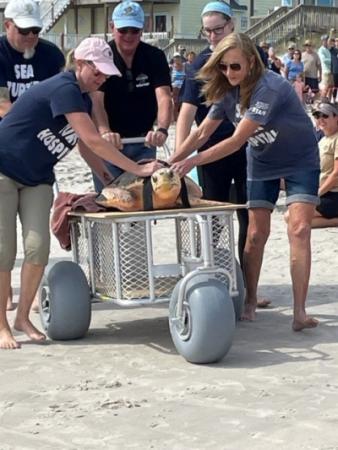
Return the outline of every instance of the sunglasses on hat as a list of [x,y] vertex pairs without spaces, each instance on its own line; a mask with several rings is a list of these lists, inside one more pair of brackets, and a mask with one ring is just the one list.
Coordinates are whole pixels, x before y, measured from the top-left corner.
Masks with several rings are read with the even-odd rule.
[[34,35],[37,35],[41,32],[41,28],[39,27],[37,27],[23,28],[17,27],[15,24],[15,27],[20,35],[27,36],[31,33]]
[[227,72],[229,68],[233,71],[237,72],[241,70],[242,67],[241,66],[239,63],[235,63],[227,64],[220,62],[218,65],[218,69],[223,72]]

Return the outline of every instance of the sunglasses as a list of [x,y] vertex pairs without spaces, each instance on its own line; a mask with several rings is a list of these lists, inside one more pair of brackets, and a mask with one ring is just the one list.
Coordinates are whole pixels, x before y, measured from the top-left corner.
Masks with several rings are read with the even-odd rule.
[[316,111],[312,113],[312,116],[316,119],[321,119],[319,118],[328,119],[329,117],[329,115],[323,113],[318,111]]
[[91,68],[92,71],[94,76],[97,77],[102,76],[106,78],[107,80],[109,77],[109,75],[106,75],[101,72],[101,71],[96,68],[95,64],[91,61],[84,61],[84,62],[87,66]]
[[235,63],[227,64],[220,62],[218,65],[218,69],[223,72],[227,72],[229,68],[230,69],[233,71],[237,72],[241,70],[242,68],[240,64],[239,63]]
[[15,26],[17,30],[20,35],[27,36],[31,33],[34,35],[38,35],[41,31],[41,28],[37,27],[24,28],[20,28],[16,26]]
[[128,92],[131,93],[134,91],[135,87],[134,83],[133,74],[131,70],[130,69],[126,69],[125,73],[128,84],[127,83],[128,88]]
[[119,33],[124,35],[129,33],[130,34],[136,35],[140,33],[141,31],[141,29],[134,27],[125,27],[121,28],[118,28],[117,30]]

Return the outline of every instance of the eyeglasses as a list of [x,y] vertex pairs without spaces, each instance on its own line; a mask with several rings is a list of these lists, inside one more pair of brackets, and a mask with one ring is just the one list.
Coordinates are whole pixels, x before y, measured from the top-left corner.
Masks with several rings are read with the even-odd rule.
[[135,87],[134,83],[133,74],[131,70],[130,69],[126,69],[125,74],[126,72],[126,77],[128,84],[127,83],[129,93],[133,92]]
[[222,25],[221,25],[214,28],[210,28],[204,27],[201,28],[201,33],[206,36],[210,36],[213,32],[215,35],[219,35],[223,34],[225,26],[229,23],[229,20]]
[[318,111],[316,111],[312,113],[312,116],[316,119],[328,119],[329,117],[329,115],[323,113]]
[[233,71],[237,72],[241,70],[242,68],[242,67],[239,63],[235,63],[227,64],[220,62],[218,65],[218,69],[223,72],[227,72],[229,68],[230,69]]
[[294,52],[294,55],[300,55],[300,52]]
[[92,71],[94,76],[97,77],[102,76],[106,78],[107,80],[109,77],[109,75],[104,74],[99,70],[96,68],[95,64],[91,61],[84,61],[84,62],[87,66],[91,68]]
[[141,31],[141,29],[134,27],[125,27],[121,28],[118,28],[117,31],[121,34],[131,34],[136,35],[140,33]]
[[38,35],[41,31],[41,28],[39,27],[21,28],[20,28],[15,25],[15,27],[20,35],[27,36],[31,33],[34,35]]

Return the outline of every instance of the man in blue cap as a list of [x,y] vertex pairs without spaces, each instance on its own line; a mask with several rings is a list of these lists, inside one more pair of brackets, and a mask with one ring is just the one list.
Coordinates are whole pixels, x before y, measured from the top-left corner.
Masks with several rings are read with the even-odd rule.
[[[207,115],[209,108],[204,104],[204,99],[201,95],[201,83],[194,78],[198,71],[208,60],[212,52],[220,41],[234,31],[233,9],[226,2],[217,0],[206,4],[201,13],[202,25],[201,32],[207,39],[209,43],[208,47],[199,54],[193,63],[182,89],[182,103],[176,126],[176,148],[178,149],[190,133],[194,121],[199,125]],[[203,191],[203,198],[218,201],[229,202],[232,184],[234,183],[235,198],[230,199],[241,204],[246,204],[246,151],[245,146],[240,151],[215,162],[197,167],[199,182]],[[228,120],[224,120],[207,142],[199,151],[203,151],[232,135],[235,129],[232,123]],[[247,234],[248,218],[247,210],[241,208],[237,213],[239,225],[238,251],[241,267],[243,260],[243,253]],[[264,307],[271,303],[267,300],[258,300],[258,306]]]
[[[93,110],[99,131],[104,138],[113,142],[127,156],[135,161],[143,159],[156,157],[156,147],[164,144],[167,138],[172,115],[172,106],[170,74],[164,51],[141,41],[142,32],[144,25],[144,12],[138,3],[130,1],[124,1],[115,7],[112,17],[111,27],[113,39],[109,44],[113,52],[115,63],[121,73],[122,77],[110,77],[93,97],[94,105]],[[104,162],[104,170],[109,169],[104,178],[115,177],[122,173],[121,169]],[[127,144],[122,147],[120,138],[144,137],[146,145],[142,144]],[[102,183],[94,177],[95,188],[98,192],[102,189]],[[153,128],[155,121],[156,125],[155,131]]]

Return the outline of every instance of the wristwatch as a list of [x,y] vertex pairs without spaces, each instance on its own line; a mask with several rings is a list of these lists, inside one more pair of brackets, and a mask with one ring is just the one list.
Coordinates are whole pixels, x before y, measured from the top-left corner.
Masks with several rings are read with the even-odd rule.
[[162,133],[167,137],[168,137],[168,130],[166,128],[160,127],[155,130]]

